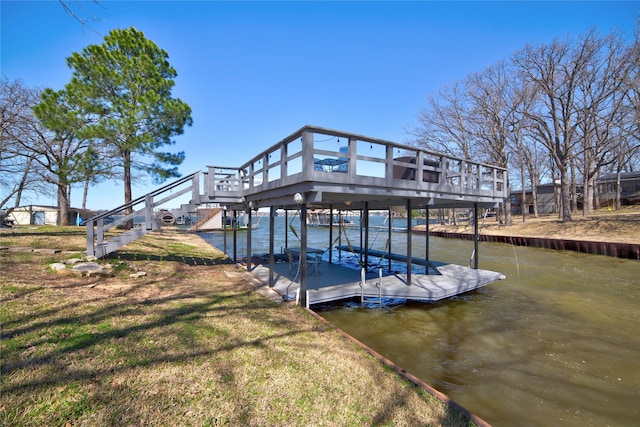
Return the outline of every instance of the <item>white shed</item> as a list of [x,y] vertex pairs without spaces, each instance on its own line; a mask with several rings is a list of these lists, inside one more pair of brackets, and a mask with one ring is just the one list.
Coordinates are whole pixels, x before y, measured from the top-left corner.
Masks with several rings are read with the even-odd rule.
[[[57,206],[29,205],[14,208],[7,218],[9,221],[13,221],[13,225],[59,225],[59,210]],[[69,208],[69,225],[80,225],[76,223],[79,223],[92,216],[90,211],[76,208]]]

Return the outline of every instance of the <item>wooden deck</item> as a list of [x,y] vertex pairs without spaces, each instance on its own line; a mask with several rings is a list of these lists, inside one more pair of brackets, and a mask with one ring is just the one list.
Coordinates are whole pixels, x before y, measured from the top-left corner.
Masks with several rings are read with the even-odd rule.
[[[378,273],[366,273],[364,290],[360,286],[361,272],[341,265],[323,262],[319,268],[319,275],[307,275],[307,306],[321,303],[361,297],[362,291],[365,298],[399,298],[432,302],[458,295],[506,278],[503,274],[486,270],[474,269],[452,264],[435,263],[440,275],[428,275],[412,273],[412,285],[408,286],[406,274],[395,274],[382,277],[382,282],[380,290],[376,285],[379,281]],[[299,287],[295,271],[289,272],[289,263],[276,263],[274,269],[274,289],[286,300],[295,300]],[[269,266],[258,265],[251,273],[264,283],[269,283]]]

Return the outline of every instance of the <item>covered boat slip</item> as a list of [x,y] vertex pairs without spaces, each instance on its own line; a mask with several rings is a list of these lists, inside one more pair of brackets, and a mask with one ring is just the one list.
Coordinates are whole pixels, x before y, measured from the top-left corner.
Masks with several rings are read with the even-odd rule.
[[[433,302],[473,290],[505,278],[502,274],[488,270],[474,269],[453,264],[433,263],[439,274],[413,274],[410,287],[407,280],[407,274],[391,274],[381,277],[377,271],[367,272],[363,281],[362,272],[339,264],[324,262],[320,266],[318,274],[308,275],[306,285],[306,294],[303,299],[307,307],[311,305],[354,298],[364,298],[380,303],[380,298],[407,299],[429,302]],[[273,289],[286,300],[299,299],[298,294],[300,290],[299,275],[297,271],[291,271],[286,263],[278,263],[274,266]],[[270,270],[268,266],[259,265],[253,269],[253,274],[264,283],[269,283]]]
[[[331,219],[334,212],[362,211],[363,248],[369,247],[369,211],[401,206],[408,212],[408,230],[411,234],[411,212],[416,209],[461,208],[473,208],[477,217],[480,208],[494,208],[507,197],[507,174],[505,169],[453,157],[387,141],[324,128],[305,126],[238,168],[209,166],[205,178],[205,191],[201,203],[218,203],[227,213],[243,211],[251,215],[252,211],[269,208],[270,246],[266,283],[277,288],[282,277],[281,268],[289,267],[276,264],[273,244],[275,229],[273,220],[279,210],[295,210],[301,218],[307,218],[308,209],[327,209]],[[412,274],[411,263],[412,256],[411,239],[407,239],[406,256],[407,274],[385,277],[382,286],[390,296],[430,300],[442,298],[466,291],[498,279],[478,279],[479,272],[467,272],[448,275],[444,271],[453,271],[455,266],[443,266],[440,275],[426,276]],[[359,271],[354,281],[346,270],[333,270],[331,259],[325,263],[322,274],[311,275],[307,250],[307,222],[301,221],[299,230],[295,232],[297,241],[290,246],[300,247],[299,273],[296,279],[301,305],[308,305],[307,296],[314,302],[345,298],[345,294],[350,292],[348,284],[355,282],[359,293]],[[247,261],[252,259],[250,227],[246,234]],[[476,238],[474,254],[474,268],[478,268],[478,243]],[[328,241],[332,243],[335,224],[328,227]],[[255,267],[256,274],[264,274],[263,267]],[[424,260],[429,262],[428,245]],[[421,288],[420,283],[434,282]],[[331,286],[340,285],[340,290]],[[289,289],[293,278],[289,278]]]

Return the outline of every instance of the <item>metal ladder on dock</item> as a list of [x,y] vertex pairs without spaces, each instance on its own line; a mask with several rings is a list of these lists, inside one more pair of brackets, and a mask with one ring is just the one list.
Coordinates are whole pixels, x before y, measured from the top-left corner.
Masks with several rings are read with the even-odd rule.
[[[364,305],[366,301],[366,303],[375,303],[376,301],[371,299],[376,297],[365,297],[366,275],[366,269],[362,267],[361,272],[361,279],[359,285],[361,289],[361,305]],[[382,268],[378,268],[378,281],[374,283],[374,284],[378,291],[377,301],[381,309],[383,301],[382,294]]]

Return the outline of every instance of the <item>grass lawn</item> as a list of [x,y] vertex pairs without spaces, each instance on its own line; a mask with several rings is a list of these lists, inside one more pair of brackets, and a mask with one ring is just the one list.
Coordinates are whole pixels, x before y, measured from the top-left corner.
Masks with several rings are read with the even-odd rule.
[[[222,254],[205,244],[199,244],[197,236],[169,232],[153,233],[117,251],[120,258],[100,261],[114,266],[108,275],[80,276],[56,273],[48,268],[48,264],[78,256],[84,247],[84,229],[47,227],[1,230],[0,246],[22,246],[63,249],[56,254],[7,250],[0,251],[1,350],[0,421],[8,426],[96,426],[157,425],[176,426],[263,425],[408,425],[473,426],[469,419],[405,380],[301,308],[290,304],[278,304],[260,295],[240,276],[236,267],[222,262]],[[144,277],[131,278],[133,272],[146,272]]]

